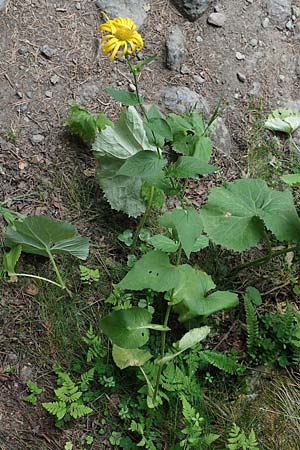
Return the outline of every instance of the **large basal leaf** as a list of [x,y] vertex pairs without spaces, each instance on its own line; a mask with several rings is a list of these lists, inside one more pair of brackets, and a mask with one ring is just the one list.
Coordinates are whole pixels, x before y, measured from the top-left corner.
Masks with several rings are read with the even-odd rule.
[[118,121],[114,127],[108,126],[98,135],[93,146],[93,150],[96,158],[104,156],[112,156],[121,159],[126,159],[134,155],[141,150],[149,150],[156,151],[156,148],[149,143],[143,124],[143,121],[136,110],[133,106],[129,106],[128,109],[124,109],[121,113]]
[[195,245],[200,235],[203,230],[203,225],[202,220],[199,213],[193,208],[185,209],[181,209],[177,208],[165,213],[161,218],[159,222],[162,225],[177,232],[179,240],[188,258],[189,258],[191,252],[194,251]]
[[174,353],[170,353],[166,354],[163,358],[159,359],[157,362],[161,364],[165,364],[175,358],[183,352],[193,347],[198,343],[202,341],[209,335],[210,329],[207,325],[202,327],[192,329],[185,334],[179,341],[173,344],[173,346],[177,351]]
[[152,151],[141,151],[126,160],[119,170],[117,175],[123,175],[131,177],[138,177],[145,178],[156,177],[160,175],[164,166],[165,166],[167,161],[164,159],[159,157],[157,153]]
[[58,254],[70,254],[80,259],[84,260],[87,258],[89,250],[89,242],[88,238],[79,236],[76,231],[75,227],[70,223],[54,220],[46,216],[34,216],[25,218],[22,222],[15,221],[13,225],[8,227],[5,236],[5,245],[12,248],[16,245],[21,245],[23,252],[45,256],[49,256],[49,253],[53,255]]
[[269,116],[265,124],[265,128],[266,128],[272,131],[277,131],[289,134],[290,136],[300,125],[300,112],[294,112],[290,109],[286,108],[280,108],[273,111]]
[[160,251],[151,251],[144,255],[143,255],[141,259],[136,262],[134,266],[130,271],[117,286],[121,289],[137,290],[150,289],[156,292],[164,292],[168,291],[176,286],[178,282],[179,268],[171,264],[167,255]]
[[152,317],[152,315],[147,309],[134,307],[126,310],[118,310],[111,313],[100,321],[100,326],[104,333],[111,339],[112,343],[120,347],[130,349],[135,349],[145,345],[149,338],[149,327]]
[[145,205],[140,196],[143,183],[141,179],[122,176],[116,176],[109,178],[97,178],[106,198],[113,209],[124,212],[130,217],[137,217],[145,211]]
[[173,297],[175,305],[174,308],[179,315],[179,321],[185,321],[198,316],[206,316],[224,309],[232,308],[238,304],[238,298],[236,294],[229,292],[216,291],[216,292],[210,294],[208,293],[216,287],[209,275],[204,272],[195,269],[188,265],[184,265],[180,267],[181,273],[181,277],[177,287],[173,290]]
[[252,179],[245,179],[226,184],[222,187],[218,188],[213,188],[206,204],[202,210],[202,216],[204,228],[210,239],[228,249],[239,251],[243,251],[257,244],[262,237],[264,232],[264,224],[276,237],[279,241],[299,241],[300,231],[300,221],[293,203],[293,199],[290,192],[280,192],[270,189],[264,181]]
[[117,346],[118,345],[113,345],[112,354],[113,359],[115,363],[120,369],[124,369],[131,366],[136,367],[143,366],[152,356],[150,352],[146,350],[142,350],[137,348],[131,349],[122,348]]

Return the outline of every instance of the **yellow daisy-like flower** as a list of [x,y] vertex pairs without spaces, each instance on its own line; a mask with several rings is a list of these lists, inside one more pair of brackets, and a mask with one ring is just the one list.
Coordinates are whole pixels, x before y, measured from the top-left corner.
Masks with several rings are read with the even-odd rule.
[[142,49],[144,44],[141,35],[135,31],[136,27],[135,23],[130,18],[120,18],[120,17],[110,20],[105,14],[106,22],[99,26],[99,31],[108,33],[101,40],[102,51],[104,55],[111,53],[110,60],[112,61],[116,58],[121,58],[127,54],[131,54]]

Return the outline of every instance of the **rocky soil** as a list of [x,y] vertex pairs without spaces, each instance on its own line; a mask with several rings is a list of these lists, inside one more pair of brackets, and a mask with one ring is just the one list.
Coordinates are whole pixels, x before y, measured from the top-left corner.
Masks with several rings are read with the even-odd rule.
[[[130,80],[123,61],[111,63],[101,55],[97,28],[101,20],[100,10],[105,10],[109,16],[127,16],[135,20],[146,44],[138,59],[157,54],[157,59],[145,69],[140,79],[141,91],[147,103],[157,102],[162,110],[184,112],[194,107],[209,116],[222,96],[222,102],[215,140],[215,147],[226,161],[228,155],[238,163],[246,153],[243,136],[248,126],[246,114],[253,98],[262,99],[271,106],[285,105],[292,101],[300,106],[300,5],[298,0],[147,0],[0,0],[0,201],[20,195],[35,193],[34,197],[15,201],[13,207],[26,214],[46,213],[56,217],[74,221],[79,229],[92,234],[88,219],[70,208],[70,197],[67,190],[76,177],[83,183],[88,183],[93,165],[90,155],[74,147],[65,136],[63,126],[70,102],[77,102],[95,112],[101,110],[114,119],[117,113],[116,107],[102,89],[108,85],[130,90]],[[26,408],[20,408],[17,399],[24,388],[25,363],[12,353],[0,328],[0,358],[3,362],[3,370],[12,358],[18,358],[18,379],[15,386],[5,387],[6,377],[0,377],[0,448],[7,450],[18,448],[8,439],[17,427],[30,435],[34,446],[34,433],[44,433],[39,418],[32,420],[26,416]],[[45,448],[62,448],[48,441],[44,435]]]

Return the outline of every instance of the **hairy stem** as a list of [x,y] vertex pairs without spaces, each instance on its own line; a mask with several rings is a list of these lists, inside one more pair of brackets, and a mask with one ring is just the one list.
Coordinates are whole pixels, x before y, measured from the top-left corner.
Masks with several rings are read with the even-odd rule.
[[144,226],[148,218],[152,208],[152,206],[154,195],[155,189],[152,185],[151,188],[149,200],[145,211],[139,222],[134,235],[132,247],[132,251],[134,251],[136,247],[137,242],[140,232]]
[[263,265],[267,263],[274,257],[278,256],[283,255],[296,250],[300,250],[300,244],[297,244],[297,245],[273,252],[272,252],[265,256],[248,262],[244,264],[239,265],[232,269],[231,274],[230,272],[229,278],[231,278],[241,271],[248,268],[253,267],[257,267],[261,265]]
[[[158,391],[163,367],[163,363],[160,362],[159,365],[157,373],[156,380],[153,397],[153,403],[155,403],[156,398]],[[167,331],[163,331],[161,337],[161,353],[160,357],[161,359],[165,356],[166,336]],[[163,323],[164,327],[167,327],[170,314],[172,307],[172,303],[169,303],[166,311],[164,321]],[[176,266],[178,266],[180,262],[181,258],[182,250],[182,246],[181,243],[177,252],[176,262]],[[171,298],[173,296],[173,292],[172,291],[172,295]]]
[[52,254],[50,253],[52,252],[47,252],[51,263],[58,280],[59,284],[62,289],[66,289],[66,286],[62,278],[58,268],[56,264]]

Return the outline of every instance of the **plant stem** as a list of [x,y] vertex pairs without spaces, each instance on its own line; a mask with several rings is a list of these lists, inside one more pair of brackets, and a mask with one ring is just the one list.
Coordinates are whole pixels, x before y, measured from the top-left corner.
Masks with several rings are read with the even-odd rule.
[[134,251],[135,250],[140,231],[141,231],[147,220],[151,211],[154,195],[155,188],[153,187],[155,186],[151,186],[151,188],[149,200],[145,211],[142,217],[141,218],[137,228],[134,235],[132,247],[132,251]]
[[[163,365],[162,363],[159,363],[158,371],[157,373],[156,380],[153,397],[153,403],[155,403],[156,398],[158,391]],[[161,353],[160,357],[163,358],[165,354],[166,335],[167,331],[163,331],[162,333],[161,340]],[[163,326],[167,326],[170,314],[172,308],[172,304],[168,304],[167,310],[166,311]]]
[[[163,364],[160,361],[157,373],[156,380],[153,397],[153,403],[155,403],[156,397],[159,389],[161,373],[162,373]],[[163,331],[161,337],[161,353],[160,358],[162,359],[163,358],[165,354],[166,336],[167,331]],[[164,321],[163,323],[164,327],[167,327],[170,314],[172,307],[172,303],[168,303],[168,306],[165,315]],[[179,265],[182,253],[182,245],[180,244],[177,254],[175,265],[176,264],[177,267]],[[174,289],[172,292],[172,297],[171,295],[172,298]]]
[[296,250],[300,250],[300,244],[297,244],[297,245],[273,252],[272,252],[265,256],[248,262],[244,264],[239,265],[232,269],[231,273],[228,278],[231,278],[241,271],[248,268],[253,267],[257,267],[270,261],[271,258],[285,254]]
[[47,278],[35,275],[22,273],[14,273],[15,276],[20,277],[24,277],[36,279],[48,282],[49,283],[61,288],[62,286],[58,283],[52,280],[48,279]]
[[48,252],[47,252],[51,263],[57,277],[59,284],[62,289],[66,289],[66,286],[62,278],[58,268],[53,257],[53,256],[50,251]]

